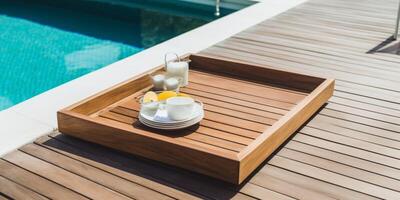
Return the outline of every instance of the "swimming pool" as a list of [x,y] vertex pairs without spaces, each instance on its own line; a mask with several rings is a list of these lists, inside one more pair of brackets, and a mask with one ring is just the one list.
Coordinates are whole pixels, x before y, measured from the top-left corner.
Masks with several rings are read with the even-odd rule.
[[[35,2],[18,0],[2,0],[0,6],[0,111],[59,85],[136,53],[197,27],[216,19],[212,4],[202,4],[190,2],[186,0],[174,1],[126,1],[122,0],[114,1],[109,0],[51,1],[40,0]],[[232,4],[226,8],[222,7],[221,17],[251,4],[247,4]]]

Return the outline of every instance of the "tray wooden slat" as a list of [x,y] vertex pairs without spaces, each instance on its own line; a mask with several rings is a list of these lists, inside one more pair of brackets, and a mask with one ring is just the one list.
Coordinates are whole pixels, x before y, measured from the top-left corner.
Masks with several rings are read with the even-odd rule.
[[[86,140],[101,144],[113,148],[201,173],[236,184],[240,183],[266,158],[314,113],[325,103],[332,94],[334,84],[333,80],[319,78],[268,69],[262,67],[196,55],[189,55],[183,59],[191,59],[190,82],[189,86],[180,90],[199,100],[204,102],[205,117],[199,124],[183,130],[173,131],[156,130],[142,125],[138,120],[140,106],[138,99],[152,87],[147,73],[138,76],[96,95],[60,111],[58,115],[59,128],[61,132]],[[160,66],[150,73],[160,70],[164,67]]]

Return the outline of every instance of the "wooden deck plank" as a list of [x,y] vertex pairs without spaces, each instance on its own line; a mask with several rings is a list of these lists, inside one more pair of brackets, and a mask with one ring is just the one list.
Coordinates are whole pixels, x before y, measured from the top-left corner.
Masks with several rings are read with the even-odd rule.
[[112,199],[131,199],[126,196],[109,189],[101,185],[91,181],[58,167],[34,157],[20,151],[16,151],[11,153],[4,156],[3,159],[4,159],[23,168],[33,172],[41,176],[51,180],[75,191],[81,194],[90,198],[99,199],[103,198]]
[[381,176],[374,173],[368,172],[363,170],[357,169],[353,167],[344,165],[337,162],[319,158],[320,157],[309,155],[292,150],[287,149],[283,149],[277,154],[282,157],[283,157],[303,163],[311,164],[312,166],[324,169],[339,174],[366,182],[385,188],[391,189],[399,192],[400,188],[400,181],[390,178]]
[[355,139],[331,133],[317,129],[313,128],[305,127],[304,128],[300,130],[300,132],[305,134],[306,135],[311,136],[333,142],[349,146],[368,151],[375,152],[375,153],[383,155],[397,159],[400,159],[400,150],[386,147],[367,142],[357,139]]
[[77,193],[61,185],[55,183],[38,175],[33,173],[13,164],[8,162],[4,160],[0,160],[0,175],[12,181],[29,189],[45,196],[52,199],[63,199],[61,198],[71,199],[84,200],[88,198]]
[[49,199],[35,192],[13,182],[1,176],[0,177],[0,193],[2,193],[8,197],[15,199],[31,199],[39,200]]
[[371,184],[366,183],[362,181],[344,176],[340,174],[333,173],[333,172],[316,167],[312,166],[308,164],[298,162],[278,156],[275,156],[269,163],[283,168],[301,174],[334,184],[340,185],[347,188],[372,195],[378,198],[389,199],[396,199],[400,198],[400,193],[395,191],[384,188]]
[[333,124],[328,123],[320,120],[313,120],[306,126],[324,131],[328,133],[338,134],[338,135],[363,141],[379,145],[396,149],[399,149],[400,141],[393,140],[395,139],[393,138],[387,138],[380,136],[370,134],[366,133],[356,130],[343,127]]
[[270,190],[254,184],[248,183],[241,189],[241,192],[255,197],[261,199],[281,200],[293,200],[296,199],[289,196],[285,195],[284,195],[280,193]]
[[237,193],[236,195],[229,199],[234,200],[255,200],[259,198],[255,198],[249,195],[241,193]]
[[302,152],[312,155],[327,159],[327,160],[331,160],[350,166],[357,169],[362,169],[366,171],[372,172],[376,174],[381,174],[379,175],[399,180],[400,180],[400,170],[371,161],[355,157],[338,152],[333,151],[312,145],[292,140],[284,147],[290,149]]
[[289,196],[293,197],[297,199],[331,199],[376,199],[376,198],[335,185],[290,171],[271,165],[265,165],[250,181],[250,182],[258,185]]
[[[126,179],[132,182],[150,189],[157,188],[157,191],[177,199],[197,199],[197,197],[181,191],[172,187],[168,187],[168,185],[162,182],[152,180],[151,178],[142,177],[140,173],[133,173],[133,170],[129,170],[131,166],[138,166],[133,163],[126,161],[116,162],[112,160],[114,159],[109,159],[101,154],[95,154],[102,151],[94,151],[97,149],[89,147],[88,143],[83,142],[84,146],[80,145],[79,141],[69,138],[70,140],[64,138],[66,137],[58,137],[58,135],[52,135],[52,137],[44,136],[35,141],[35,144],[37,144],[52,150],[56,152],[81,162],[97,168],[119,177]],[[92,152],[86,151],[87,148],[91,149]],[[73,146],[71,143],[67,143],[72,139]]]
[[45,161],[54,165],[92,181],[107,187],[119,193],[121,193],[134,199],[172,199],[172,198],[140,185],[131,182],[124,179],[105,172],[104,171],[86,164],[73,159],[62,155],[50,150],[34,144],[29,144],[20,148],[21,151],[35,157]]
[[0,200],[11,200],[11,197],[6,196],[5,194],[0,192]]

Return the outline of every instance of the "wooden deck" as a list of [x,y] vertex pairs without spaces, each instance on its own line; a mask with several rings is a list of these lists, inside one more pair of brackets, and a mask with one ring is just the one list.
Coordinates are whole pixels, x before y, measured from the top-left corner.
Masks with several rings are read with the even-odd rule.
[[19,199],[155,199],[330,199],[400,199],[400,56],[384,52],[386,47],[393,48],[393,44],[380,48],[391,34],[398,1],[391,0],[310,0],[309,2],[262,23],[202,52],[201,54],[230,58],[263,65],[274,68],[337,79],[335,92],[328,104],[271,157],[241,186],[237,187],[200,175],[154,162],[138,158],[56,133],[41,138],[0,159],[0,199],[11,197]]

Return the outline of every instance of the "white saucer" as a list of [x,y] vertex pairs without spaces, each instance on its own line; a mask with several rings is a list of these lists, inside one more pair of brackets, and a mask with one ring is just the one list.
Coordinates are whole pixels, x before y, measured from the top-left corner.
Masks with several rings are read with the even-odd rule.
[[153,118],[155,117],[142,112],[140,112],[139,117],[139,121],[143,124],[150,127],[158,129],[169,130],[173,130],[186,128],[198,123],[203,119],[204,115],[203,104],[200,102],[195,101],[195,105],[192,114],[188,119],[177,121],[172,120],[168,118],[164,119],[163,121],[159,121]]

